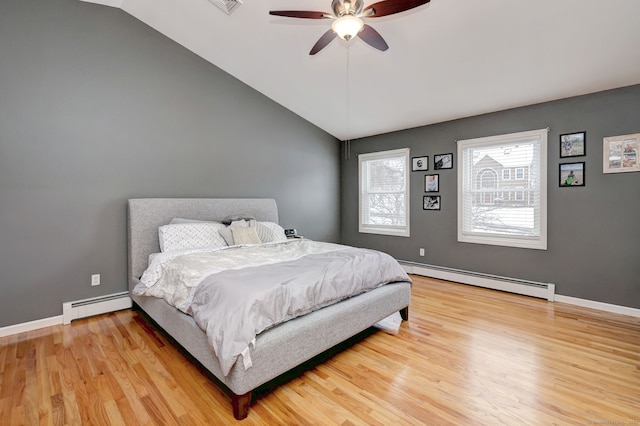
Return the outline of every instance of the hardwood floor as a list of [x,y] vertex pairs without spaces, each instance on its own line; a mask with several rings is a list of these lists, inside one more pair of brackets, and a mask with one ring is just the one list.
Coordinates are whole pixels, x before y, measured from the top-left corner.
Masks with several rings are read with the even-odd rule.
[[137,313],[128,310],[7,337],[0,338],[0,425],[44,424],[128,425],[215,424],[272,425],[276,424],[317,425],[397,424],[460,425],[640,424],[640,319],[415,276],[409,319],[396,336],[378,332],[313,369],[268,393],[253,405],[246,420],[234,421],[228,398],[158,331],[151,327]]

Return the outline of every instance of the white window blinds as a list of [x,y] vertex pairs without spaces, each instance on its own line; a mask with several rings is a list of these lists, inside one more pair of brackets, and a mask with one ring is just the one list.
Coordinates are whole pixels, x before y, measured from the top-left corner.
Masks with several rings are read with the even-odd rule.
[[460,165],[458,171],[458,241],[465,242],[528,248],[546,249],[546,163],[547,129],[461,141],[458,142],[458,156]]
[[374,233],[390,235],[409,236],[409,149],[395,150],[359,155],[359,185],[360,189],[359,204],[360,209],[359,231],[365,233]]

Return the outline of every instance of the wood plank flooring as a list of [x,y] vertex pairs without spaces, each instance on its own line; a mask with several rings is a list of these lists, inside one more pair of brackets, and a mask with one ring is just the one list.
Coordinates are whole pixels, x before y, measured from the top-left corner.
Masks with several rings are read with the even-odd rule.
[[465,425],[640,424],[640,319],[420,277],[415,277],[409,318],[396,336],[378,332],[299,377],[271,391],[253,405],[246,420],[234,421],[228,398],[172,344],[137,313],[128,310],[7,337],[0,338],[0,425],[196,425],[200,424],[291,425]]

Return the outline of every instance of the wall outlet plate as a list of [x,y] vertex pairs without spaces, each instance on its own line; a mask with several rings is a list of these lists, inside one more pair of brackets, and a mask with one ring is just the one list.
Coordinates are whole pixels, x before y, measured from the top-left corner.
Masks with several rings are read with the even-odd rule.
[[91,284],[92,286],[96,286],[100,285],[100,274],[94,274],[92,275],[91,276]]

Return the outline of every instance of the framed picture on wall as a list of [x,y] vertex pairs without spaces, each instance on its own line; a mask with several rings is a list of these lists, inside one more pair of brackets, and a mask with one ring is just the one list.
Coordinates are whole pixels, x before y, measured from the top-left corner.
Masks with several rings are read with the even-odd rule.
[[603,138],[603,173],[640,172],[640,158],[638,158],[640,151],[640,133],[635,134],[607,137]]
[[434,170],[447,169],[453,169],[453,156],[452,152],[447,154],[440,154],[434,155]]
[[586,132],[582,131],[583,132],[579,132],[564,134],[560,134],[560,158],[573,157],[583,156],[586,155]]
[[412,171],[425,171],[429,170],[428,165],[428,156],[423,156],[421,157],[412,157]]
[[437,174],[432,174],[428,175],[425,175],[425,192],[439,192],[439,175]]
[[585,186],[585,162],[576,162],[574,163],[564,163],[559,165],[559,187]]
[[440,210],[441,202],[441,197],[439,196],[424,196],[423,199],[423,210]]

